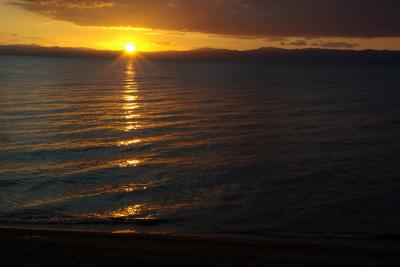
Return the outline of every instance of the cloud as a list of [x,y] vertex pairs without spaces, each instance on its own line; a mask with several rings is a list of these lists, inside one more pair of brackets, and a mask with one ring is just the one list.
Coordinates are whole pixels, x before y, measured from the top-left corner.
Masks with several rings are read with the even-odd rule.
[[222,35],[237,36],[280,37],[300,37],[307,38],[330,37],[351,37],[358,38],[387,37],[400,37],[400,1],[396,0],[256,0],[116,0],[109,1],[103,0],[20,0],[13,3],[29,10],[51,16],[56,19],[70,21],[80,25],[101,26],[121,26],[144,27],[158,29],[199,32]]
[[24,0],[25,4],[21,4],[24,5],[37,5],[43,7],[47,6],[51,9],[56,8],[92,8],[109,7],[113,5],[113,2],[108,1],[96,0],[87,1],[75,0],[67,0],[69,1],[61,0]]
[[316,43],[312,45],[315,46],[326,48],[345,48],[349,49],[350,48],[354,48],[360,45],[356,43],[342,42],[318,42],[320,43]]
[[287,43],[288,45],[293,46],[306,46],[309,44],[304,40],[295,40],[289,43]]
[[15,33],[10,33],[12,34],[0,34],[0,44],[17,44],[15,43],[22,44],[31,44],[35,43],[39,41],[47,45],[51,44],[52,45],[56,44],[56,42],[55,42],[43,37],[33,36],[26,36]]

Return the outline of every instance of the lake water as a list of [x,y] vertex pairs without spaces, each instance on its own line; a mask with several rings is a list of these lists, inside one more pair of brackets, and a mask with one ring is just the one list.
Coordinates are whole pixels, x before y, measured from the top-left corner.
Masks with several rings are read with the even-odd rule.
[[123,60],[1,56],[0,61],[0,223],[63,227],[84,227],[88,229],[128,229],[141,232],[204,233],[243,233],[312,236],[356,236],[399,233],[400,213],[400,65],[306,65],[180,62],[158,62]]

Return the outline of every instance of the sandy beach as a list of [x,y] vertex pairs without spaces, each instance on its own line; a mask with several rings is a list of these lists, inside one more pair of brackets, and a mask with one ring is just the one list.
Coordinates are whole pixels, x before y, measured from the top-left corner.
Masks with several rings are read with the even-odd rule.
[[44,230],[0,229],[0,237],[2,266],[400,266],[400,246],[392,246],[362,245],[356,242],[348,242],[328,241],[276,240],[261,238],[225,236],[179,236],[78,232]]

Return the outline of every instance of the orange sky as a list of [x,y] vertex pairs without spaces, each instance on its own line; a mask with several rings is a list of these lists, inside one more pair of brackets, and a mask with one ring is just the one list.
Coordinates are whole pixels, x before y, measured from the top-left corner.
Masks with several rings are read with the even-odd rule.
[[137,25],[119,26],[109,25],[99,26],[94,23],[90,25],[72,19],[52,16],[48,16],[45,12],[38,12],[16,5],[12,5],[0,0],[0,44],[35,44],[45,46],[81,47],[115,50],[122,50],[127,43],[135,43],[139,51],[180,50],[186,50],[203,47],[221,48],[243,50],[264,47],[298,48],[315,47],[347,49],[381,49],[400,50],[400,37],[394,37],[318,37],[286,36],[282,37],[263,35],[227,34],[221,33],[210,33],[190,30],[175,29],[160,25],[160,29],[143,27],[147,25]]

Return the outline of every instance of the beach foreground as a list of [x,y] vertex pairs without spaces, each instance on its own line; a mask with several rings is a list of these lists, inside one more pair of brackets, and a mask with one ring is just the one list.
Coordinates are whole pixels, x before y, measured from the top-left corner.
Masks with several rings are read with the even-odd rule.
[[258,238],[222,236],[177,236],[105,233],[10,229],[0,229],[0,239],[2,266],[165,266],[400,266],[400,246],[370,246],[351,243],[344,245],[337,241],[323,241],[275,240]]

